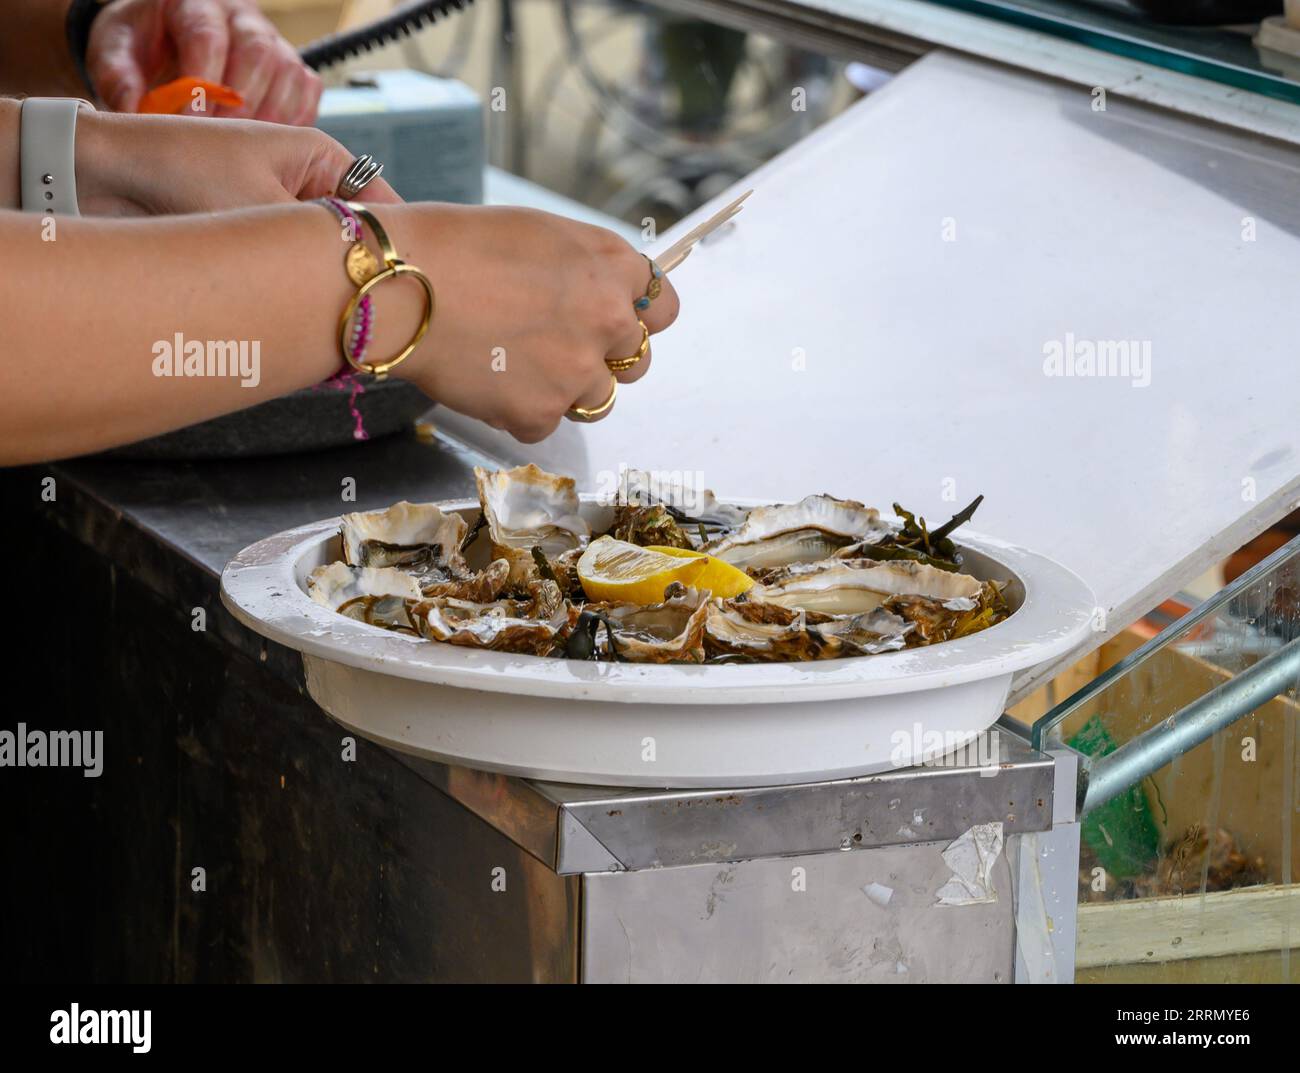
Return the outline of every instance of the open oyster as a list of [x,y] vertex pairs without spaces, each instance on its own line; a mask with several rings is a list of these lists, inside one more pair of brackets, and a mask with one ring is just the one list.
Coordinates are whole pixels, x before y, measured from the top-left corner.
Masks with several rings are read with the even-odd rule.
[[846,654],[868,655],[903,648],[912,625],[897,615],[881,610],[856,615],[834,616],[764,603],[747,598],[712,602],[706,623],[706,648],[711,659],[723,661],[734,656],[751,661],[801,661],[837,658]]
[[568,605],[553,582],[536,582],[528,600],[504,599],[485,603],[446,597],[437,597],[421,601],[411,609],[411,615],[421,635],[430,639],[465,646],[538,655],[548,654],[563,637],[569,626]]
[[694,550],[694,545],[667,507],[661,504],[648,506],[632,505],[621,505],[616,508],[614,523],[608,534],[616,539],[642,546],[669,547],[690,550]]
[[720,502],[711,490],[695,488],[681,473],[664,474],[645,470],[626,469],[621,472],[619,493],[623,502],[633,506],[660,506],[687,530],[695,531],[701,525],[708,529],[733,529],[742,525],[748,512],[745,508]]
[[315,569],[308,578],[308,592],[313,600],[345,616],[376,625],[398,629],[413,629],[407,612],[407,602],[421,600],[422,594],[418,583],[412,575],[400,569],[385,567],[358,567],[336,562]]
[[507,587],[510,571],[509,561],[503,559],[495,559],[484,569],[475,573],[467,573],[463,576],[427,582],[421,585],[421,592],[424,597],[448,597],[482,603],[493,601],[499,598]]
[[343,515],[341,533],[344,561],[349,565],[365,567],[392,567],[422,573],[464,567],[460,555],[460,544],[468,527],[464,519],[457,513],[445,513],[435,506],[402,501],[385,510],[353,513]]
[[968,575],[946,571],[924,564],[906,561],[832,560],[790,566],[750,592],[752,599],[785,607],[836,615],[857,614],[874,610],[892,595],[915,595],[947,600],[958,598],[973,599],[980,594],[980,581]]
[[590,528],[582,515],[574,480],[547,473],[533,464],[524,466],[490,473],[482,468],[475,469],[479,499],[490,537],[493,555],[510,562],[510,584],[522,584],[537,577],[537,563],[532,551],[535,547],[549,561],[558,560],[564,553],[584,547],[590,536]]
[[976,597],[942,600],[920,595],[896,595],[889,598],[881,607],[900,616],[913,626],[914,630],[908,641],[909,645],[932,644],[963,637],[989,627],[1007,616],[1008,612],[1000,587],[995,582],[984,582]]
[[[710,592],[679,587],[675,593],[670,589],[669,598],[655,605],[623,604],[588,604],[584,610],[594,613],[610,630],[597,630],[597,654],[633,662],[659,663],[676,662],[701,663],[705,656],[703,636],[710,603]],[[613,647],[609,641],[609,632],[613,633]]]
[[762,605],[749,600],[729,600],[711,604],[708,611],[705,635],[707,654],[713,659],[736,657],[760,661],[801,661],[832,658],[838,654],[839,645],[827,645],[820,634],[809,632],[806,613],[772,605]]
[[835,617],[828,621],[811,627],[829,642],[835,642],[842,646],[841,655],[871,655],[898,650],[906,646],[908,637],[914,626],[901,616],[893,613],[884,606],[866,613]]
[[702,550],[735,566],[753,572],[828,558],[841,547],[867,539],[874,534],[884,537],[891,530],[880,522],[879,512],[854,501],[840,500],[828,495],[811,495],[796,503],[754,508],[736,531],[705,546]]

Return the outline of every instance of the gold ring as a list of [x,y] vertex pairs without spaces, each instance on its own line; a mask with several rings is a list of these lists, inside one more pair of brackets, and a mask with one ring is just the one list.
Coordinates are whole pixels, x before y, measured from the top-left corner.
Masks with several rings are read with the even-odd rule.
[[618,381],[611,375],[611,390],[607,399],[597,407],[587,408],[576,406],[570,408],[565,415],[569,420],[584,423],[590,423],[598,420],[605,416],[613,407],[617,395]]
[[633,367],[648,353],[649,345],[649,329],[638,317],[638,323],[643,331],[642,340],[636,352],[631,356],[613,359],[606,358],[605,363],[612,372],[623,372]]

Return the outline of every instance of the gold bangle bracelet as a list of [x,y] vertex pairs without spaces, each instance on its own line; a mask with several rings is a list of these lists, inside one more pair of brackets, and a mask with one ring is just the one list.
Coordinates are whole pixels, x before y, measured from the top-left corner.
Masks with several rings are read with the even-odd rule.
[[349,208],[370,227],[380,247],[386,265],[390,265],[400,259],[386,231],[371,211],[361,204],[350,202],[346,202]]
[[[361,283],[341,315],[339,325],[339,340],[341,352],[347,364],[359,372],[372,375],[376,381],[383,381],[392,370],[413,353],[428,331],[434,314],[436,301],[433,285],[424,272],[400,259],[385,229],[372,212],[360,204],[348,202],[349,207],[372,231],[383,255],[384,268]],[[350,325],[360,303],[368,293],[382,283],[403,276],[410,276],[420,284],[424,292],[425,304],[421,321],[414,335],[402,350],[385,362],[358,362],[353,359],[348,345]]]
[[[378,381],[383,381],[392,370],[413,353],[427,332],[432,320],[435,298],[431,282],[421,270],[398,260],[394,262],[361,285],[349,301],[341,316],[339,326],[339,339],[341,352],[350,366],[360,372],[371,375]],[[414,336],[400,352],[385,362],[357,362],[352,358],[348,345],[349,331],[352,319],[361,300],[379,284],[403,275],[412,276],[420,283],[425,293],[425,307],[421,322]]]

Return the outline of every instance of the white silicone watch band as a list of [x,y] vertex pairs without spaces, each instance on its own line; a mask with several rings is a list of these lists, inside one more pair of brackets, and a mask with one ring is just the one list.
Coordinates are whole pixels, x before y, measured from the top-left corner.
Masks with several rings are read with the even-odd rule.
[[75,98],[27,98],[22,103],[20,145],[21,202],[23,211],[79,216],[75,169],[75,136],[77,113],[83,101]]

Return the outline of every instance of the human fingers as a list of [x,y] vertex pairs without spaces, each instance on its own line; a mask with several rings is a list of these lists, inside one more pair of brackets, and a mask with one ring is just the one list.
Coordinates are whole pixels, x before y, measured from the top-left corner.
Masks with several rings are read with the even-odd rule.
[[172,0],[163,7],[163,20],[167,36],[175,51],[174,60],[177,75],[202,79],[209,82],[219,82],[226,66],[231,40],[231,30],[226,9],[216,0]]
[[259,13],[240,10],[229,17],[230,42],[225,67],[220,81],[236,90],[243,99],[243,105],[236,108],[222,108],[222,114],[242,118],[251,118],[257,115],[281,63],[280,39],[272,26]]

